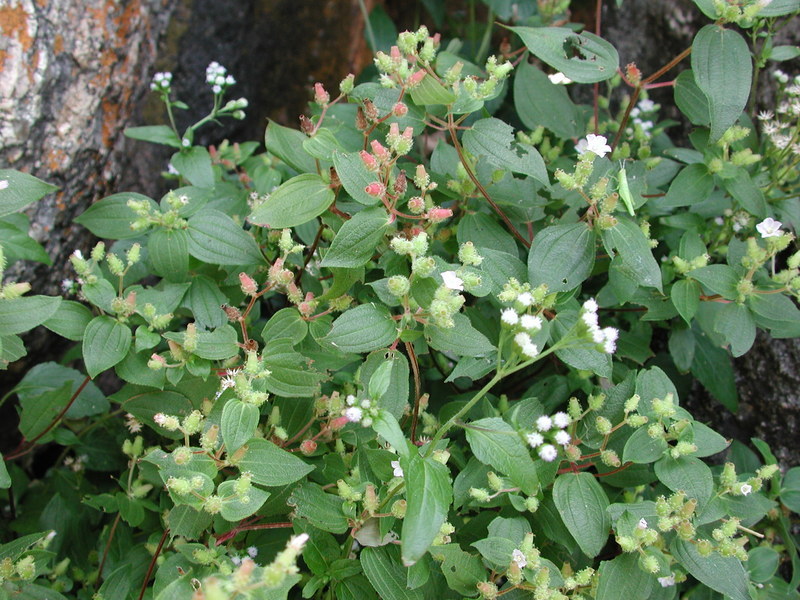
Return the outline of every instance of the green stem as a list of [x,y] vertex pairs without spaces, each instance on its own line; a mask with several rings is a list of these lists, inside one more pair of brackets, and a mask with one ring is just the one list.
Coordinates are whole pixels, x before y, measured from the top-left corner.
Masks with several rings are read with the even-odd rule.
[[364,19],[366,34],[373,52],[377,52],[378,50],[374,33],[369,19],[369,15],[365,5],[364,0],[359,0],[359,5]]

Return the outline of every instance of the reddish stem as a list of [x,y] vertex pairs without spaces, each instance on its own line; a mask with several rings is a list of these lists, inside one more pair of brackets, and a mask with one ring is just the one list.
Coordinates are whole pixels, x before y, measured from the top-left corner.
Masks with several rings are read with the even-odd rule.
[[152,558],[145,576],[138,598],[138,600],[142,600],[145,594],[147,586],[154,569],[158,556],[159,556],[170,530],[167,527],[164,531],[157,547]]

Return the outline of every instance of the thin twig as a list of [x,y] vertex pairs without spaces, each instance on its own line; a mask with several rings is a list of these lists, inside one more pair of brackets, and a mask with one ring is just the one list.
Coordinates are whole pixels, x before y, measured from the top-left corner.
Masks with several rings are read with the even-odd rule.
[[149,565],[137,600],[142,600],[146,591],[148,583],[152,574],[158,557],[169,533],[169,528],[166,528],[163,533]]

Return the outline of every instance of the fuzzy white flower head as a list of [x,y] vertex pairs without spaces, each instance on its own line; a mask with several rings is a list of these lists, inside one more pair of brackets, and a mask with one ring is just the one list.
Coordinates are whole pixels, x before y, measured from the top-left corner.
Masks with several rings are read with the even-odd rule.
[[521,326],[525,329],[529,331],[539,331],[542,327],[542,321],[541,317],[533,315],[526,315],[521,316],[520,322]]
[[289,539],[289,541],[287,546],[293,550],[297,551],[301,551],[308,540],[310,536],[306,533],[302,533]]
[[556,447],[550,444],[545,444],[539,448],[538,455],[539,453],[540,458],[546,462],[552,462],[557,456],[557,451]]
[[564,412],[559,411],[552,416],[553,423],[557,428],[563,429],[567,427],[570,423],[570,418],[568,414]]
[[601,158],[612,151],[611,147],[608,145],[606,136],[593,134],[589,134],[585,137],[585,144],[581,144],[584,140],[581,140],[576,147],[576,151],[581,155],[588,151],[593,153]]
[[567,432],[563,430],[559,430],[554,437],[556,443],[562,446],[565,446],[569,444],[571,440],[571,436]]
[[675,585],[675,578],[673,573],[668,576],[658,578],[658,581],[662,588],[670,587]]
[[555,72],[557,73],[547,75],[551,83],[558,85],[564,85],[572,83],[572,80],[567,77],[561,72]]
[[757,231],[759,232],[762,238],[777,237],[783,233],[781,230],[782,223],[781,222],[768,217],[756,226]]
[[247,553],[250,557],[251,558],[255,558],[258,554],[258,550],[255,546],[251,546],[246,549]]
[[643,99],[638,102],[638,108],[643,112],[650,112],[654,110],[656,105],[652,100],[648,99]]
[[76,249],[72,254],[72,256],[79,260],[83,260],[83,258],[84,258],[82,253],[81,250]]
[[598,328],[598,322],[599,324],[598,318],[596,313],[592,312],[586,312],[581,315],[582,320],[590,330],[594,330]]
[[9,184],[8,180],[2,179],[4,180],[0,180],[0,190],[2,190],[8,188]]
[[524,345],[521,350],[524,355],[529,358],[535,358],[539,353],[539,349],[537,345],[532,343]]
[[394,460],[396,461],[391,461],[390,464],[393,469],[393,476],[396,477],[402,477],[404,476],[404,472],[400,464],[399,460]]
[[529,306],[533,303],[533,299],[532,295],[528,292],[523,292],[517,297],[517,301],[524,306]]
[[541,415],[543,416],[538,417],[536,421],[536,427],[538,430],[543,432],[548,431],[552,428],[553,423],[551,417],[545,415]]
[[531,344],[531,338],[527,333],[521,332],[515,335],[514,340],[517,345],[521,348],[524,348],[526,345]]
[[363,417],[363,412],[361,408],[354,406],[352,406],[344,410],[343,414],[349,422],[360,422]]
[[515,325],[520,321],[519,316],[516,311],[512,308],[505,308],[501,313],[501,321],[509,325]]
[[528,433],[526,437],[528,443],[532,448],[536,448],[540,446],[544,443],[544,438],[540,433],[536,432]]
[[459,291],[464,291],[463,280],[456,275],[455,271],[446,271],[441,273],[441,275],[444,285],[449,289]]
[[346,396],[345,401],[348,406],[351,406],[355,404],[357,399],[354,395],[350,394]]
[[746,483],[742,483],[740,487],[740,493],[744,496],[745,496],[749,495],[752,491],[752,486]]
[[161,413],[156,413],[158,414],[154,415],[153,419],[156,424],[163,425],[166,421],[167,418],[165,414]]
[[512,562],[516,564],[520,569],[525,568],[527,564],[527,560],[524,553],[520,549],[515,549],[512,553]]
[[230,558],[232,563],[236,566],[240,566],[242,561],[242,560],[240,557],[236,556],[231,556]]
[[587,312],[592,313],[596,313],[599,307],[596,301],[592,297],[583,303],[583,307]]
[[637,528],[641,530],[645,530],[648,528],[648,524],[646,519],[642,518],[641,518],[637,524]]

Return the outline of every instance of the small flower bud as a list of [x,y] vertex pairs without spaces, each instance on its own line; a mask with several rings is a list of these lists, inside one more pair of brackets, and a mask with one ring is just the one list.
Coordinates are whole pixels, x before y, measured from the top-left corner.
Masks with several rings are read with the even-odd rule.
[[258,293],[258,288],[257,284],[253,278],[244,272],[240,272],[239,275],[240,286],[243,293],[248,296],[254,296]]
[[330,101],[330,96],[321,83],[315,83],[314,88],[314,101],[321,106],[326,106]]
[[306,456],[310,456],[315,452],[317,448],[317,443],[313,440],[307,439],[302,441],[300,445],[300,452]]

